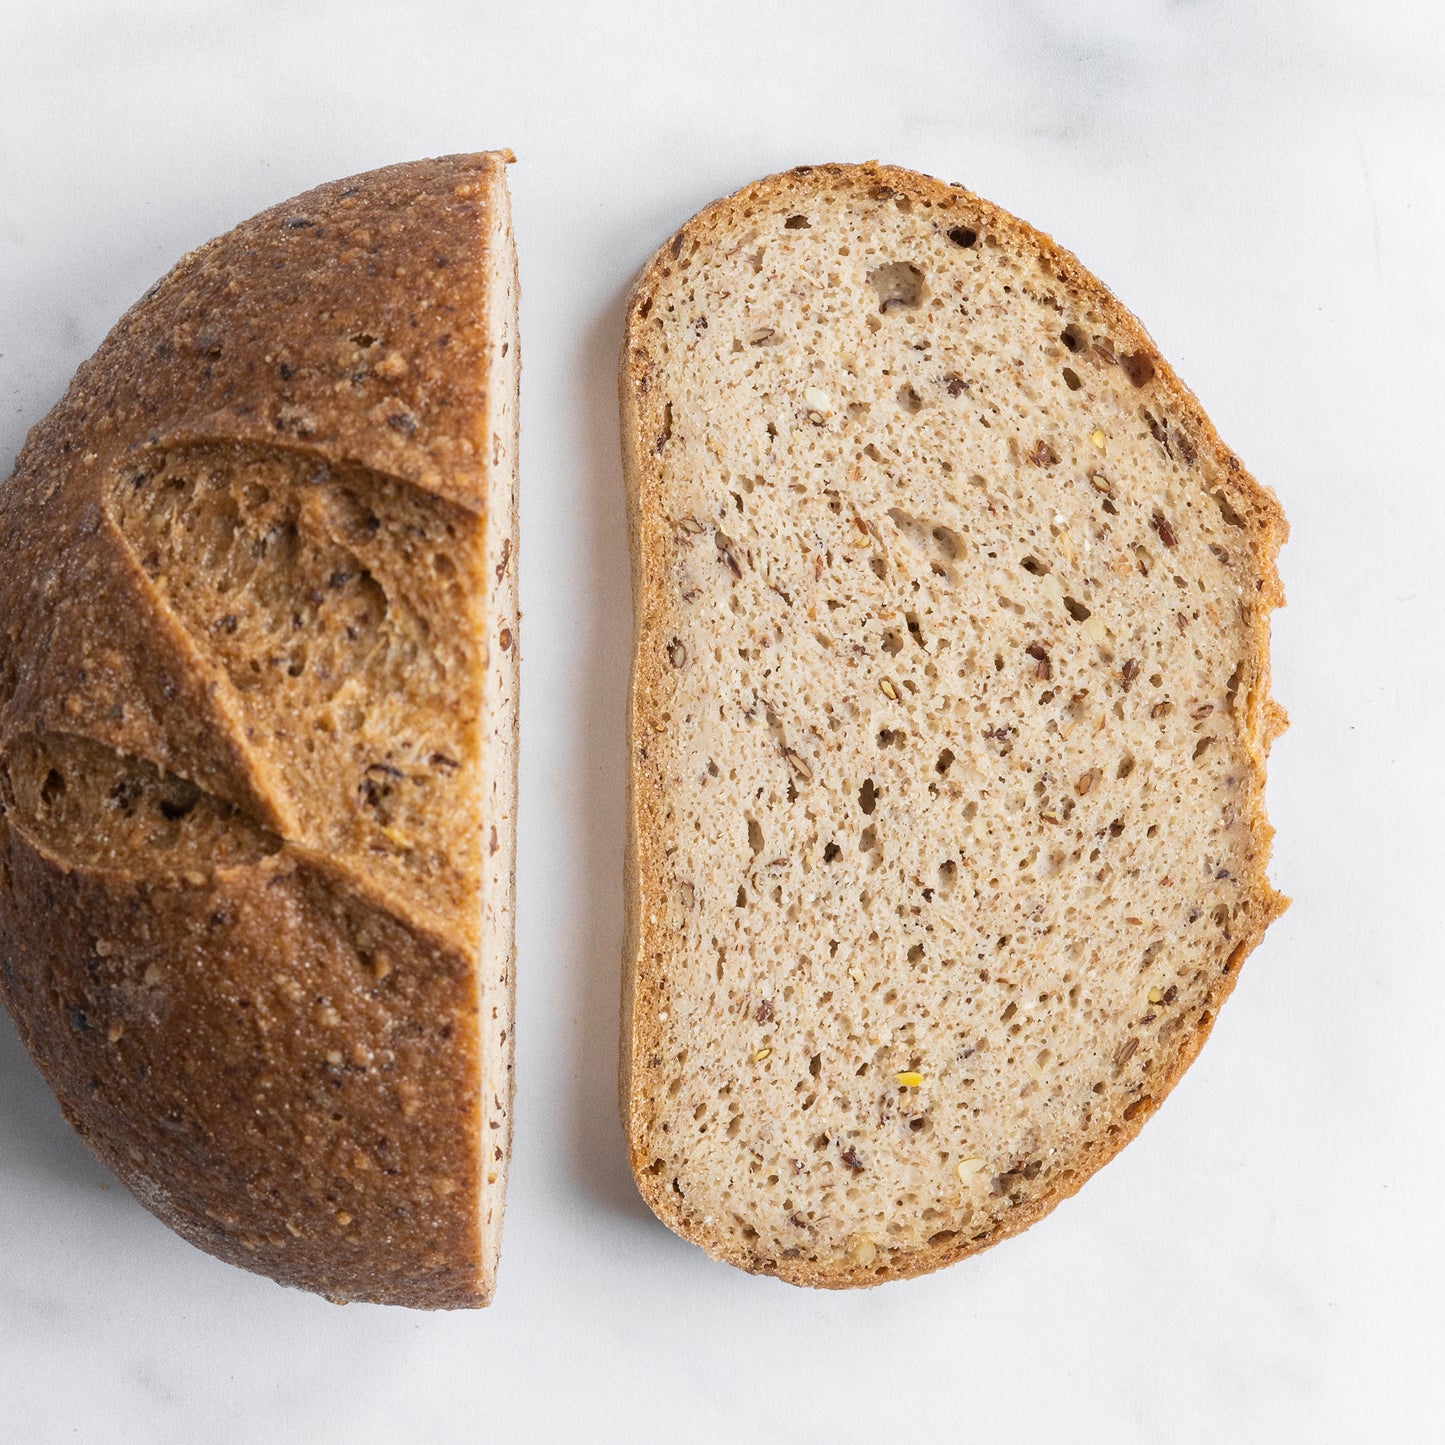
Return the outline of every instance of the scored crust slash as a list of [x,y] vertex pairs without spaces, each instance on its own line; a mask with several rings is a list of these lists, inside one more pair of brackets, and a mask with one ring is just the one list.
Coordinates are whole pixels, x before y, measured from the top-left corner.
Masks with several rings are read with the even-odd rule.
[[1021,1230],[1070,1194],[1138,1132],[1197,1053],[1246,956],[1285,903],[1266,880],[1265,755],[1284,718],[1269,696],[1268,612],[1283,602],[1274,561],[1287,530],[1276,498],[1247,474],[1133,317],[1067,251],[968,191],[890,166],[806,166],[747,187],[690,220],[650,261],[629,299],[620,384],[635,607],[621,1104],[637,1186],[661,1220],[720,1259],[801,1285],[863,1286],[940,1267]]

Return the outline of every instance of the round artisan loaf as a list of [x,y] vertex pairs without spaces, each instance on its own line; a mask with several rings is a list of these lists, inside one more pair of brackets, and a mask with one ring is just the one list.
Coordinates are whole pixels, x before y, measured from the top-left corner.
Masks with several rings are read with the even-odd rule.
[[164,1222],[217,1257],[334,1298],[443,1308],[485,1304],[492,1295],[510,1139],[513,858],[516,703],[516,278],[502,152],[398,165],[324,186],[261,214],[188,256],[123,318],[28,440],[0,497],[0,996],[68,1118],[103,1162]]

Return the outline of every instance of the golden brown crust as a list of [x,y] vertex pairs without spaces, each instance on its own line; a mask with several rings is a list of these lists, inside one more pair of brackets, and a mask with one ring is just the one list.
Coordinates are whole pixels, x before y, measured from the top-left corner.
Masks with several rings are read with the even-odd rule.
[[[489,502],[489,229],[509,152],[410,163],[331,183],[263,213],[189,255],[126,314],[26,442],[0,503],[0,997],[73,1124],[142,1202],[194,1243],[228,1261],[330,1296],[437,1308],[486,1304],[491,1286],[476,1222],[481,1188],[475,904],[465,897],[422,908],[368,867],[340,859],[305,834],[289,781],[306,762],[253,747],[233,687],[180,620],[114,523],[106,490],[146,458],[199,445],[231,445],[294,470],[308,459],[397,480],[473,519],[457,546],[480,550]],[[26,760],[52,750],[115,764],[118,790],[182,785],[228,828],[266,840],[249,862],[90,855],[47,831],[36,794],[64,776],[25,777]]]
[[[633,1172],[641,1194],[661,1221],[720,1260],[796,1284],[832,1288],[860,1287],[931,1272],[1020,1232],[1068,1197],[1134,1138],[1197,1055],[1246,958],[1289,902],[1273,890],[1265,873],[1272,830],[1263,811],[1265,764],[1270,744],[1287,723],[1283,711],[1269,696],[1269,612],[1285,603],[1275,559],[1289,531],[1277,498],[1245,469],[1138,322],[1072,254],[1032,227],[962,188],[904,169],[872,163],[803,167],[762,179],[705,208],[660,248],[639,276],[628,299],[619,378],[624,475],[628,499],[634,602],[634,642],[629,704],[629,789],[623,975],[621,1106]],[[648,883],[664,876],[660,793],[647,768],[649,729],[641,722],[653,714],[659,651],[641,645],[664,618],[664,574],[657,542],[671,527],[656,501],[661,475],[655,449],[643,443],[663,429],[662,400],[652,387],[653,366],[639,320],[685,243],[704,245],[750,208],[804,193],[814,174],[870,192],[888,192],[959,212],[965,223],[1009,236],[1042,257],[1063,285],[1086,297],[1105,316],[1110,331],[1153,364],[1155,381],[1221,469],[1227,503],[1244,523],[1253,552],[1258,594],[1250,620],[1257,666],[1254,686],[1245,700],[1241,730],[1252,765],[1250,828],[1256,842],[1253,929],[1238,941],[1191,1029],[1143,1100],[1111,1121],[1096,1149],[1047,1194],[1021,1203],[982,1240],[962,1234],[888,1257],[886,1267],[758,1257],[740,1250],[733,1235],[687,1217],[663,1174],[651,1174],[645,1131],[650,1057],[661,1060],[660,988],[669,942],[648,906]]]

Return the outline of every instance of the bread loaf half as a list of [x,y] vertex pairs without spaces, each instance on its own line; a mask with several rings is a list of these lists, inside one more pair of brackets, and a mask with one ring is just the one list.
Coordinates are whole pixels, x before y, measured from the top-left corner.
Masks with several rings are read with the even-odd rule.
[[334,1298],[443,1308],[486,1304],[493,1290],[510,1138],[517,664],[516,557],[516,275],[502,153],[403,164],[324,186],[264,213],[188,256],[123,318],[27,442],[0,497],[0,993],[24,1041],[86,1142],[152,1211],[193,1243],[225,1260]]
[[1276,499],[1249,476],[1136,322],[1074,258],[1038,232],[968,192],[904,170],[875,165],[807,167],[754,184],[703,211],[660,249],[628,303],[620,394],[632,527],[636,629],[630,723],[632,832],[622,1091],[633,1168],[642,1194],[663,1221],[719,1258],[801,1284],[858,1286],[938,1268],[1021,1230],[1071,1193],[1139,1131],[1197,1053],[1246,956],[1284,904],[1266,880],[1265,755],[1284,718],[1268,697],[1268,612],[1282,602],[1274,561],[1286,528]]

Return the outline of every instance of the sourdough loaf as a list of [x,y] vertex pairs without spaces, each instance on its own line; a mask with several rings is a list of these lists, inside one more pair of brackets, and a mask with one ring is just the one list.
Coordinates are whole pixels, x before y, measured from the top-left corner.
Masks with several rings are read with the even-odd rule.
[[321,187],[264,213],[189,255],[122,319],[27,442],[0,497],[0,997],[70,1120],[102,1160],[169,1226],[220,1258],[334,1298],[442,1308],[486,1304],[493,1290],[510,1141],[516,704],[516,277],[502,152],[394,166]]
[[1285,903],[1266,881],[1265,752],[1284,718],[1268,697],[1268,612],[1283,601],[1274,564],[1286,527],[1276,499],[1248,475],[1135,321],[1073,257],[1031,228],[968,192],[903,170],[875,165],[805,167],[749,186],[692,219],[651,260],[629,301],[620,382],[637,614],[630,719],[631,832],[622,1063],[622,1108],[637,1185],[660,1219],[719,1258],[800,1284],[859,1286],[940,1267],[1021,1230],[1070,1194],[1139,1131],[1198,1051],[1247,954]]

